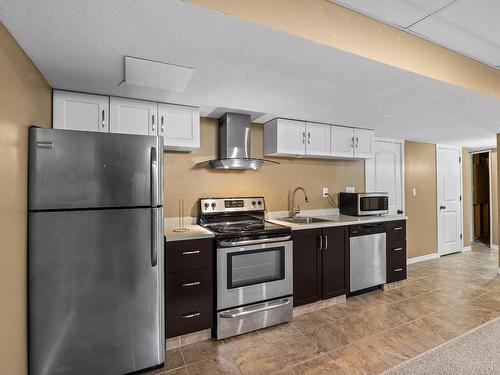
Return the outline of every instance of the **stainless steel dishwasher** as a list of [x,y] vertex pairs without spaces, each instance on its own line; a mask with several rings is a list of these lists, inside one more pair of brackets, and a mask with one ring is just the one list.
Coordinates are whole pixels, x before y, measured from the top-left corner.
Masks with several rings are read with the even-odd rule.
[[386,233],[384,223],[373,223],[371,224],[364,224],[352,225],[349,230],[350,242],[350,283],[349,292],[353,292],[386,283]]

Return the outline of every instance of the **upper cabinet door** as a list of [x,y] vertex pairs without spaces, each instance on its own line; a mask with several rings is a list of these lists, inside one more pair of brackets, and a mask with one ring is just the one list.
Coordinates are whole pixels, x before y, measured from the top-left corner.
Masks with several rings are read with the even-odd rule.
[[354,151],[355,149],[354,156],[357,158],[366,159],[370,159],[374,157],[374,130],[358,129],[354,129],[354,145],[355,143]]
[[288,156],[294,156],[305,155],[306,146],[305,145],[306,139],[305,122],[293,120],[281,119],[275,119],[265,124],[264,129],[264,149],[265,155]]
[[109,132],[109,98],[104,96],[95,95],[55,90],[53,93],[53,128],[60,129],[101,132]]
[[119,133],[145,135],[157,135],[158,129],[157,103],[153,102],[121,98],[111,97],[110,100],[110,132],[115,133]]
[[331,126],[325,124],[311,123],[307,122],[306,125],[306,155],[311,156],[330,156],[331,150],[330,146],[331,142],[330,132]]
[[164,104],[158,104],[158,117],[159,121],[158,134],[164,136],[164,149],[182,151],[189,151],[200,147],[200,116],[198,108],[178,105]]
[[354,158],[354,132],[353,128],[342,127],[338,126],[331,126],[331,156],[335,157],[346,158]]

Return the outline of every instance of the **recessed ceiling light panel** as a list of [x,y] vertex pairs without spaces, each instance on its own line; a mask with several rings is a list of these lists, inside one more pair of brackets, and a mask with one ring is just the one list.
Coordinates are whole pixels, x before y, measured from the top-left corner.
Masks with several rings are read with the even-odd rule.
[[192,77],[195,71],[194,69],[166,63],[126,56],[125,59],[125,79],[123,84],[139,86],[178,92],[183,92],[186,88]]

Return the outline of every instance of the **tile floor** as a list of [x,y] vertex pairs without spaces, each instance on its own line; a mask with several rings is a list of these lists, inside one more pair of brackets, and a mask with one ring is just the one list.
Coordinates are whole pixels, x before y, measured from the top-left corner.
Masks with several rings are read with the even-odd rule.
[[498,253],[481,244],[475,244],[471,252],[446,256],[438,259],[408,266],[408,279],[398,288],[383,292],[378,291],[347,299],[345,304],[337,305],[296,317],[293,322],[217,342],[210,340],[167,351],[167,363],[165,368],[147,373],[147,375],[212,374],[376,374],[462,334],[500,315],[500,277],[498,273]]

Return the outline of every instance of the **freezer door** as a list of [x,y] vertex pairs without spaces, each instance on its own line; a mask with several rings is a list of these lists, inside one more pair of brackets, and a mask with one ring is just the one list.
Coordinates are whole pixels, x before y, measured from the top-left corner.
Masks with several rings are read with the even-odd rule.
[[161,137],[75,131],[55,129],[29,128],[29,210],[113,207],[162,206],[163,158],[163,141]]
[[124,374],[164,363],[163,260],[162,208],[150,209],[131,209],[86,211],[38,212],[29,214],[29,367],[31,375],[67,374],[76,375],[92,374],[109,375]]

